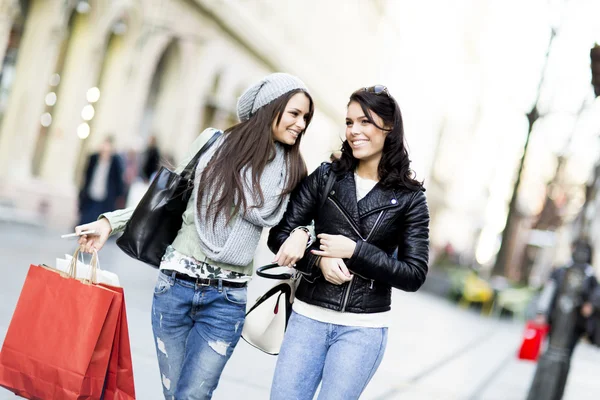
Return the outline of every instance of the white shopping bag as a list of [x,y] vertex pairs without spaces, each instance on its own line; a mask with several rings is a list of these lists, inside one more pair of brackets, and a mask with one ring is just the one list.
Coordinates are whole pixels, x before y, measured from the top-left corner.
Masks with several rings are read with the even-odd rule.
[[[97,281],[100,283],[112,286],[120,287],[118,276],[115,273],[97,268]],[[91,275],[90,265],[83,263],[79,258],[77,261],[77,270],[76,279],[90,279]],[[65,254],[65,259],[57,258],[56,261],[55,268],[60,271],[67,273],[69,273],[71,261],[73,257],[71,255]]]

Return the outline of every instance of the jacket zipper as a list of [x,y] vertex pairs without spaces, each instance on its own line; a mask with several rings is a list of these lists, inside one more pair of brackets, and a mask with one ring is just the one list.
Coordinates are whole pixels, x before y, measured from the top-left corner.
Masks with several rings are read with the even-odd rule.
[[381,211],[372,229],[367,237],[365,241],[368,241],[371,237],[373,233],[376,229],[378,226],[385,211]]
[[[358,230],[354,225],[353,221],[349,218],[341,207],[330,197],[327,198],[335,205],[335,206],[340,212],[351,226],[355,232],[359,237],[361,240],[366,241],[362,236]],[[341,312],[344,312],[346,308],[347,303],[350,292],[352,286],[353,280],[351,280],[348,285],[346,289],[347,289],[343,300]]]
[[364,239],[357,228],[354,224],[354,222],[347,216],[345,211],[330,197],[327,198],[336,206],[336,207],[346,219],[347,221],[351,226],[355,232],[360,238],[361,240],[365,241],[368,239]]
[[[348,300],[351,290],[354,279],[352,279],[347,286],[346,291],[342,305],[341,312],[345,312]],[[381,211],[373,227],[369,233],[366,239],[363,239],[361,235],[357,232],[363,241],[366,242],[370,239],[373,233],[378,226],[382,217],[386,210]],[[351,224],[356,232],[356,229],[341,208],[332,200],[332,201],[344,216]],[[370,290],[373,288],[373,280],[371,280]]]

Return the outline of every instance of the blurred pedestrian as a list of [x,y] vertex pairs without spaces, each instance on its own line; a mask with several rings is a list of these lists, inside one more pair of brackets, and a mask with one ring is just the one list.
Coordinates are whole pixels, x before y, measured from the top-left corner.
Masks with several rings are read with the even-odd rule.
[[148,181],[152,180],[153,176],[158,170],[160,166],[160,151],[158,147],[157,140],[155,136],[150,136],[148,146],[144,153],[143,160],[142,172],[144,180]]
[[134,148],[130,148],[123,156],[124,160],[124,180],[126,191],[135,181],[139,175],[139,154]]
[[527,400],[558,400],[562,399],[569,375],[571,359],[575,348],[582,336],[591,333],[593,337],[595,332],[590,332],[590,318],[594,313],[593,303],[598,284],[591,265],[592,257],[592,246],[584,240],[577,240],[573,246],[572,260],[569,265],[556,269],[545,286],[539,301],[537,323],[542,324],[548,323],[550,328],[547,348],[538,361],[536,371],[528,395]]
[[116,205],[117,208],[124,208],[128,202],[131,188],[139,178],[139,156],[135,148],[131,147],[125,152],[120,155],[123,167],[123,181],[124,185],[123,196],[120,197]]
[[[571,318],[569,326],[563,326],[562,329],[568,328],[568,349],[571,356],[580,338],[586,333],[587,319],[593,312],[591,298],[594,291],[598,285],[592,265],[592,246],[584,240],[577,240],[572,247],[572,261],[567,265],[555,269],[544,286],[539,300],[536,320],[540,324],[549,323],[549,339],[552,343],[553,335],[557,335],[556,324],[559,320],[564,320],[565,308],[561,308],[559,300],[564,291],[565,285],[574,284],[566,280],[570,269],[579,269],[584,279],[579,283],[578,294],[573,303],[576,318]],[[563,335],[564,331],[559,333]]]
[[[247,284],[253,273],[253,259],[263,228],[276,225],[282,217],[291,192],[306,174],[306,167],[299,150],[301,139],[313,116],[313,103],[303,83],[297,77],[277,72],[268,76],[248,89],[239,99],[237,109],[240,123],[229,128],[199,159],[196,170],[193,194],[183,215],[183,224],[174,242],[167,249],[162,260],[152,308],[152,323],[165,399],[210,399],[217,385],[222,371],[240,338],[245,318],[247,297]],[[127,209],[104,214],[98,222],[77,227],[76,231],[95,228],[101,235],[81,238],[80,243],[86,250],[101,249],[109,235],[123,230],[133,211]],[[216,129],[207,129],[194,143],[176,171],[180,173]]]
[[[302,276],[297,292],[276,367],[271,392],[271,400],[312,399],[317,388],[321,384],[319,399],[358,399],[380,365],[386,346],[390,316],[392,287],[411,292],[418,290],[425,280],[428,268],[429,240],[429,214],[422,184],[414,179],[405,143],[401,113],[397,103],[384,86],[378,85],[358,90],[351,95],[346,114],[346,139],[343,144],[341,157],[332,163],[324,163],[304,181],[292,197],[282,221],[270,231],[268,243],[272,251],[278,253],[275,259],[280,265],[293,264]],[[279,253],[282,249],[300,251],[307,245],[306,239],[289,235],[297,229],[308,224],[313,219],[318,240],[305,251],[303,259],[291,261]],[[327,184],[332,173],[335,181],[330,189]],[[398,249],[397,258],[390,257]]]
[[115,209],[119,197],[124,194],[123,171],[122,163],[119,157],[114,150],[114,140],[111,136],[107,136],[103,141],[98,152],[91,155],[88,159],[87,166],[85,171],[83,184],[79,196],[79,204],[80,220],[79,224],[95,221],[98,216],[104,212]]

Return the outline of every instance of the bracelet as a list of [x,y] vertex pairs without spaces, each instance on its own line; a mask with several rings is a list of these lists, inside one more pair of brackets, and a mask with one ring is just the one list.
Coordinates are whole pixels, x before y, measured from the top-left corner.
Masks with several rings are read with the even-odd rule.
[[308,241],[306,246],[307,248],[311,246],[313,242],[312,237],[312,236],[309,229],[304,226],[300,226],[295,228],[290,232],[290,237],[295,231],[299,230],[303,230],[308,236]]

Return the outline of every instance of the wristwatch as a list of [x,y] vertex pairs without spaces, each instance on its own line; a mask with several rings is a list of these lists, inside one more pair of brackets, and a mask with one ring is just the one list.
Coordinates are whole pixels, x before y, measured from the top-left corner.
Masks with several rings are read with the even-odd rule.
[[308,236],[308,241],[306,246],[307,248],[311,246],[313,242],[312,234],[308,228],[304,226],[300,226],[295,228],[290,232],[290,237],[295,231],[299,230],[303,230]]

